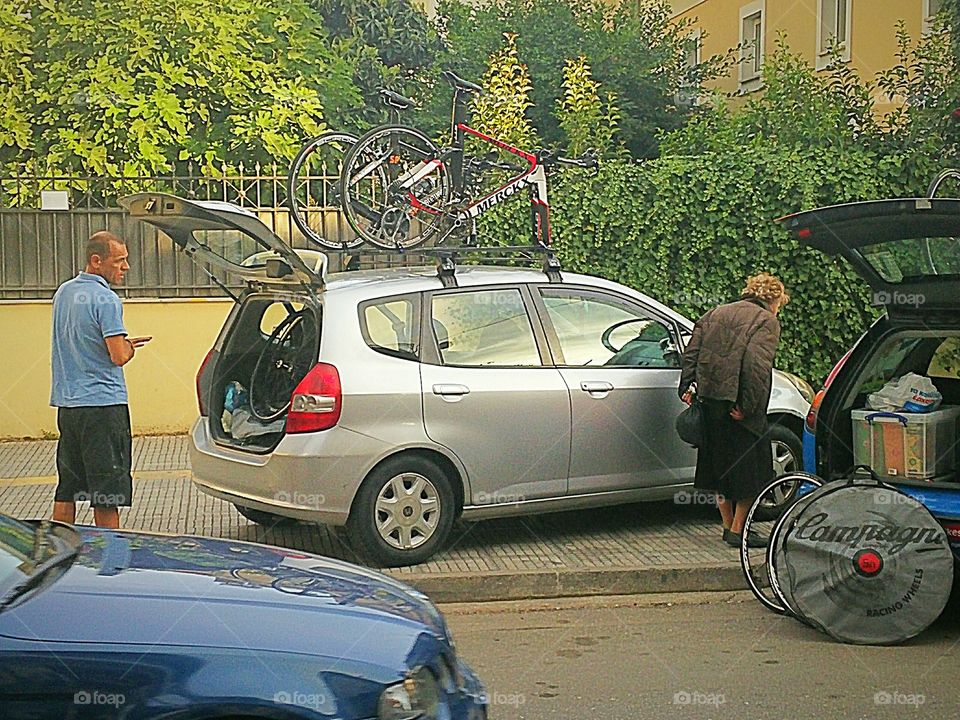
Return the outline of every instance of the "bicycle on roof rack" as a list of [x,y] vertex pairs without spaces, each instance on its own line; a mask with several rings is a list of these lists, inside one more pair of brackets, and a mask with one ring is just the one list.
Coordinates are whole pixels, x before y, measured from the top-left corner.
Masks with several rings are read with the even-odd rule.
[[[383,249],[403,251],[418,246],[434,237],[439,244],[455,232],[469,233],[468,244],[476,244],[476,217],[528,187],[531,204],[531,245],[547,247],[551,244],[546,175],[546,167],[563,164],[587,168],[597,167],[597,158],[589,152],[577,158],[564,158],[554,151],[545,149],[528,152],[480,132],[467,124],[469,95],[481,93],[481,87],[446,71],[441,75],[454,90],[450,146],[440,150],[425,133],[412,127],[391,123],[371,129],[354,143],[344,158],[340,182],[341,204],[347,222],[360,238]],[[463,146],[468,135],[525,161],[526,165],[499,162],[466,154]],[[480,192],[480,177],[491,169],[510,173],[509,179],[486,192]]]
[[[324,230],[329,209],[341,206],[340,178],[345,155],[358,140],[358,136],[345,131],[328,131],[307,140],[298,153],[290,167],[287,179],[287,202],[294,223],[306,239],[325,249],[342,251],[356,248],[365,241],[360,235],[347,239],[342,232],[336,240],[328,238]],[[414,101],[390,90],[382,88],[378,91],[382,103],[388,108],[390,123],[398,124],[400,112],[414,106]]]

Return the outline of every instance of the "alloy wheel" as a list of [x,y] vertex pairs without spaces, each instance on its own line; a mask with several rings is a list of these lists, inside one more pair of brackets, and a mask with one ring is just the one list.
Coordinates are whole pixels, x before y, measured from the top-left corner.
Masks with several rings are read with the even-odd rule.
[[437,529],[441,511],[440,499],[437,489],[428,477],[414,472],[409,472],[395,475],[381,488],[376,501],[376,524],[379,535],[391,547],[402,550],[409,550],[417,547],[428,541]]

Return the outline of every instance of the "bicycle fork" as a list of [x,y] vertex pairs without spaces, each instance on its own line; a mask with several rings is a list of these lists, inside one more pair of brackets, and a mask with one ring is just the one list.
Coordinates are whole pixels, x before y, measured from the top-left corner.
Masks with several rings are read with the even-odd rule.
[[538,165],[536,169],[528,178],[531,207],[531,244],[549,247],[551,243],[549,208],[547,196],[547,186],[546,173],[543,165]]

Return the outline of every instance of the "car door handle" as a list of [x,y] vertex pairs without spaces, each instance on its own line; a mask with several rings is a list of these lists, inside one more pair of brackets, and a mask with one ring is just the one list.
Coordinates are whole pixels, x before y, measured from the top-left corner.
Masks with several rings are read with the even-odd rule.
[[470,390],[467,386],[459,384],[434,384],[432,388],[434,394],[442,396],[461,396],[469,394]]
[[603,381],[583,381],[580,385],[582,391],[593,394],[594,393],[607,393],[613,390],[614,388],[613,384]]

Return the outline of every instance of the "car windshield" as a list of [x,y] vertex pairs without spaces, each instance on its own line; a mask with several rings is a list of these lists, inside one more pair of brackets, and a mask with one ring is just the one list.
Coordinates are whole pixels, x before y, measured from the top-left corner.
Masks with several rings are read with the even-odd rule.
[[29,523],[16,520],[0,514],[0,610],[14,600],[24,591],[35,585],[35,581],[51,567],[61,565],[60,560],[68,560],[76,554],[74,543],[65,541],[61,533],[57,533],[48,522]]
[[914,280],[934,276],[960,276],[960,237],[934,237],[901,239],[870,245],[862,249],[863,257],[884,281],[891,283],[901,283],[907,280]]

